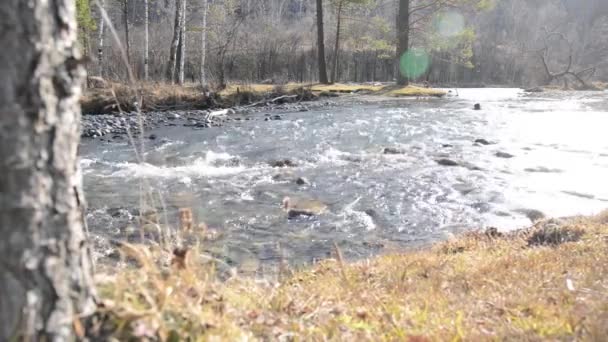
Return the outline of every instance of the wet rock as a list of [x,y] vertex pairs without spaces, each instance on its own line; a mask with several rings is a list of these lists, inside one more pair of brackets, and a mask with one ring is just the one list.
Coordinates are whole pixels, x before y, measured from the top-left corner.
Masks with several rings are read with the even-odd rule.
[[287,213],[288,219],[293,219],[299,217],[307,217],[318,216],[324,214],[328,209],[327,205],[322,202],[315,200],[292,199],[289,197],[285,197],[282,204],[283,208]]
[[379,217],[379,215],[376,210],[372,209],[367,209],[364,211],[366,215],[367,215],[373,219],[375,219]]
[[459,166],[461,165],[457,162],[450,159],[444,158],[436,160],[436,161],[439,165],[452,167]]
[[158,137],[154,134],[152,134],[147,138],[151,140],[156,140],[157,138]]
[[442,148],[450,148],[454,147],[453,145],[449,144],[442,144],[442,146],[441,144]]
[[474,105],[474,110],[481,110],[482,108],[481,109],[481,104],[477,103]]
[[495,227],[489,227],[485,230],[484,234],[489,237],[492,238],[498,238],[503,236],[503,234]]
[[309,185],[310,183],[307,179],[303,177],[300,177],[296,179],[296,184],[299,185]]
[[483,202],[477,202],[479,203],[474,203],[470,206],[473,208],[478,212],[481,213],[486,213],[490,212],[492,208],[490,204]]
[[476,144],[484,145],[484,146],[496,144],[493,142],[491,142],[485,139],[481,138],[479,139],[477,139],[473,142]]
[[393,147],[385,147],[383,150],[383,154],[392,155],[405,154],[405,151],[401,149]]
[[515,157],[514,155],[504,152],[503,152],[500,151],[495,154],[496,157],[508,159]]
[[272,167],[278,168],[289,167],[295,167],[296,165],[294,162],[288,159],[282,159],[284,160],[280,160],[272,161],[268,164]]
[[529,88],[524,90],[525,92],[534,93],[540,93],[544,92],[544,89],[541,87],[532,87],[534,88]]
[[532,233],[532,234],[528,239],[528,246],[556,246],[568,242],[575,242],[579,240],[583,234],[583,230],[568,226],[565,222],[558,220],[552,220],[542,223],[540,227]]
[[537,167],[535,168],[528,168],[524,169],[524,171],[532,173],[559,173],[563,172],[562,170],[558,169],[553,169],[545,167]]
[[514,211],[525,216],[532,222],[534,223],[541,220],[545,218],[546,216],[544,213],[538,210],[532,209],[519,209]]

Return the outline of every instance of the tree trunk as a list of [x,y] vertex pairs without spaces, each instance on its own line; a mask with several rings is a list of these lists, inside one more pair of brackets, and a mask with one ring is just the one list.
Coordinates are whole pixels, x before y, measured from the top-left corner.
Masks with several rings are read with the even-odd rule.
[[203,88],[207,86],[206,73],[206,66],[205,68],[206,60],[206,54],[207,32],[207,17],[209,6],[208,0],[203,0],[203,16],[202,20],[201,43],[201,54],[200,79],[201,85]]
[[144,57],[144,77],[145,81],[148,81],[149,77],[149,0],[144,0]]
[[[98,76],[103,78],[103,55],[105,27],[105,22],[103,17],[100,13],[99,23],[98,42]],[[105,0],[100,0],[100,12],[105,10]]]
[[408,84],[408,80],[401,70],[401,58],[407,51],[409,47],[409,16],[410,0],[399,0],[399,6],[396,27],[397,25],[397,39],[396,62],[396,77],[398,85],[404,86]]
[[179,0],[177,0],[176,3],[174,27],[173,37],[170,49],[170,53],[168,71],[168,78],[171,83],[175,83],[177,74],[178,60],[178,50],[180,42],[182,17],[182,7],[180,4]]
[[130,69],[131,65],[130,42],[129,33],[129,17],[128,0],[123,0],[123,22],[125,33],[125,43],[126,51],[128,66]]
[[332,73],[331,82],[334,83],[337,81],[337,75],[339,56],[339,44],[340,38],[341,18],[341,14],[343,1],[340,0],[338,4],[337,13],[337,21],[336,36],[334,50],[334,59],[332,67]]
[[323,29],[323,0],[316,0],[317,14],[317,28],[318,60],[319,78],[319,82],[324,84],[328,84],[327,70],[325,56],[324,32]]
[[179,44],[180,49],[179,54],[180,58],[179,67],[179,84],[182,85],[184,84],[185,65],[186,51],[186,6],[187,0],[181,0],[182,14],[181,18],[180,31],[180,46]]
[[0,63],[0,170],[0,249],[0,341],[73,341],[73,324],[78,318],[91,313],[94,308],[93,299],[92,265],[84,231],[84,205],[77,159],[80,111],[79,102],[84,75],[81,58],[76,50],[77,36],[74,0],[29,1],[26,5],[22,0],[1,0],[0,5],[0,21],[2,25]]

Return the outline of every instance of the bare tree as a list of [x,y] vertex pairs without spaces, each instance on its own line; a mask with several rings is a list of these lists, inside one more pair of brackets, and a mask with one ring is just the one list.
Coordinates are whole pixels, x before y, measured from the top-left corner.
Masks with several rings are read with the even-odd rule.
[[77,159],[80,114],[79,101],[84,73],[81,57],[76,48],[77,31],[75,17],[75,4],[73,0],[30,1],[26,6],[22,0],[2,0],[0,4],[0,21],[2,25],[0,61],[0,113],[0,236],[0,251],[2,258],[0,265],[0,341],[72,341],[75,321],[93,309],[92,267],[84,230],[84,205]]
[[182,7],[181,14],[180,34],[179,57],[179,84],[182,85],[184,84],[185,70],[186,48],[186,14],[187,0],[181,0],[180,6]]
[[325,55],[324,28],[323,30],[323,0],[316,0],[317,18],[317,45],[319,77],[319,82],[325,84],[329,83],[327,75],[327,71]]
[[336,15],[336,33],[334,51],[334,58],[332,66],[331,82],[334,83],[337,81],[337,73],[339,57],[339,48],[340,38],[341,20],[342,10],[345,0],[338,0],[337,4]]
[[[98,39],[98,76],[103,78],[103,57],[104,41],[105,27],[105,23],[102,15],[99,16]],[[105,0],[100,0],[99,5],[101,11],[105,11]]]
[[[585,80],[584,77],[591,77],[595,72],[595,67],[591,67],[577,72],[573,71],[572,72],[574,55],[572,44],[568,38],[562,32],[550,32],[545,27],[545,35],[543,39],[544,47],[538,51],[546,76],[546,84],[549,84],[554,81],[562,79],[566,88],[568,87],[568,77],[571,77],[579,83],[581,88],[587,89],[592,88]],[[550,47],[551,41],[555,38],[560,42],[564,42],[568,48],[568,60],[567,64],[563,69],[563,71],[554,73],[550,69],[548,62],[550,55]]]
[[149,0],[144,0],[144,78],[147,82],[149,78]]
[[206,76],[206,56],[207,34],[207,18],[209,7],[209,0],[202,0],[203,2],[202,9],[203,7],[201,38],[200,73],[200,81],[202,87],[206,87],[207,83]]
[[125,45],[127,58],[128,62],[130,68],[131,66],[131,62],[130,64],[131,58],[130,38],[129,35],[129,7],[128,0],[121,0],[123,5],[123,21],[125,36]]
[[180,41],[182,29],[181,27],[182,23],[182,7],[180,4],[180,0],[176,0],[175,8],[175,15],[173,37],[171,44],[169,60],[168,73],[168,79],[173,83],[175,82],[178,70],[178,52],[180,45]]
[[400,67],[401,57],[405,54],[409,47],[410,23],[410,0],[399,0],[399,5],[397,19],[397,34],[396,65],[396,74],[397,84],[403,86],[408,85],[408,80],[402,72]]

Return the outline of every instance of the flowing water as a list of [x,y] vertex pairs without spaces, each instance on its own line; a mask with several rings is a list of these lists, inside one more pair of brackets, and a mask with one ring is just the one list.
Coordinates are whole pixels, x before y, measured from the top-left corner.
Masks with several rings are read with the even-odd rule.
[[[259,265],[272,264],[284,259],[295,265],[326,257],[336,242],[348,257],[359,258],[386,250],[406,248],[434,241],[464,230],[493,226],[506,230],[529,226],[525,210],[536,209],[550,216],[564,216],[595,213],[608,207],[608,112],[608,92],[540,94],[525,94],[515,89],[464,89],[455,97],[427,100],[342,100],[340,106],[304,112],[285,113],[282,120],[264,122],[264,113],[252,114],[255,120],[235,122],[224,127],[195,130],[185,127],[164,127],[152,131],[160,138],[147,142],[146,164],[138,164],[131,147],[125,142],[84,141],[80,149],[89,208],[89,228],[98,239],[126,239],[129,222],[122,214],[140,207],[141,179],[145,180],[163,199],[162,209],[170,223],[177,224],[177,209],[191,206],[197,219],[220,231],[221,238],[207,246],[212,253],[235,264],[254,259]],[[329,211],[317,217],[289,219],[280,204],[285,196],[295,199],[314,199],[327,204]],[[286,158],[297,164],[291,168],[273,168],[267,163]],[[447,158],[465,166],[442,166],[435,161]],[[403,154],[383,154],[385,147],[399,149]],[[479,137],[495,143],[491,145],[473,144]],[[305,177],[309,184],[299,185],[295,179]],[[498,152],[511,154],[512,158],[496,157]],[[473,111],[474,103],[481,103],[483,110]]]

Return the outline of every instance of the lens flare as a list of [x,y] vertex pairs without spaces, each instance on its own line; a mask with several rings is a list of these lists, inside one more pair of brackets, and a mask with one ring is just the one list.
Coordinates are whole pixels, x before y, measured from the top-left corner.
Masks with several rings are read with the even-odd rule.
[[422,75],[428,70],[429,64],[429,56],[423,49],[414,48],[409,50],[401,56],[400,61],[400,71],[403,76],[410,79],[415,79]]
[[446,37],[451,37],[455,36],[459,34],[464,30],[465,26],[465,22],[464,18],[460,13],[451,11],[438,14],[435,19],[435,26],[436,30],[441,36]]

